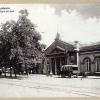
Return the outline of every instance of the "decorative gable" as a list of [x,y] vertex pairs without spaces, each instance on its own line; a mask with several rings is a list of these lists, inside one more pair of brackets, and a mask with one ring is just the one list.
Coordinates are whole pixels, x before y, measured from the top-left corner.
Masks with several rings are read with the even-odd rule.
[[54,53],[61,52],[66,52],[67,53],[69,51],[73,51],[74,50],[74,46],[70,44],[63,41],[59,40],[56,39],[45,51],[45,55],[46,55],[56,52]]
[[50,54],[55,54],[64,53],[66,51],[62,48],[57,46],[54,50],[52,50]]

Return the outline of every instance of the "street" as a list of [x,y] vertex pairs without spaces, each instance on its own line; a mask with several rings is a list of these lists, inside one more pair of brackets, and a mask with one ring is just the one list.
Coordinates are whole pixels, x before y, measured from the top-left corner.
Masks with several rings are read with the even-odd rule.
[[0,97],[83,97],[98,96],[99,98],[100,94],[100,78],[98,77],[94,77],[90,76],[87,78],[80,79],[82,78],[78,77],[80,78],[61,78],[55,75],[51,76],[41,75],[37,74],[33,74],[33,75],[26,76],[22,76],[22,78],[14,79],[4,78],[0,78]]

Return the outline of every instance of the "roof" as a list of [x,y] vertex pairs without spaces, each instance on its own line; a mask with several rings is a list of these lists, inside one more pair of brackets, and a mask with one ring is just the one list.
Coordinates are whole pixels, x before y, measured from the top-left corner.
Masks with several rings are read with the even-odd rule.
[[94,44],[87,46],[82,47],[80,48],[80,52],[92,51],[99,50],[100,50],[100,43],[98,44]]
[[71,51],[75,50],[74,49],[74,45],[67,43],[59,39],[57,39],[45,50],[45,54],[47,54],[51,53],[51,51],[55,49],[56,48],[57,48],[66,52]]

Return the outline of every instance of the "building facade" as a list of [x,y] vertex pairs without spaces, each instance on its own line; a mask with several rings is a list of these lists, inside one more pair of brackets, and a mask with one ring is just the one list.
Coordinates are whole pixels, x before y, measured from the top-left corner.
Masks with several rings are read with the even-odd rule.
[[75,64],[73,65],[77,64],[76,53],[75,49],[74,51],[75,47],[73,45],[60,40],[58,36],[57,36],[55,40],[45,51],[45,56],[47,60],[48,58],[47,63],[47,72],[49,72],[53,74],[59,74],[62,64],[63,65]]
[[80,61],[80,72],[89,72],[91,74],[99,74],[100,72],[100,44],[96,44],[96,45],[87,46],[80,48],[80,57],[79,55]]
[[59,74],[60,70],[62,65],[68,65],[72,64],[74,65],[78,65],[79,73],[89,72],[91,74],[89,75],[98,74],[100,71],[100,44],[93,45],[89,46],[85,46],[80,48],[79,49],[77,52],[75,44],[73,45],[69,43],[67,43],[59,39],[59,36],[57,36],[55,40],[45,51],[46,62],[45,65],[45,74],[46,72],[49,73],[47,72],[54,74]]

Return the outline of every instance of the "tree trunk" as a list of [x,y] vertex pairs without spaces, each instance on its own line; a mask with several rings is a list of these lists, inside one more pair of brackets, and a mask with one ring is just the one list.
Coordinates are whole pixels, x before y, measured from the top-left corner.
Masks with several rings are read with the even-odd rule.
[[5,74],[5,78],[6,76],[6,67],[4,72]]
[[12,68],[10,68],[10,77],[12,77]]
[[14,69],[15,78],[17,78],[16,69]]

